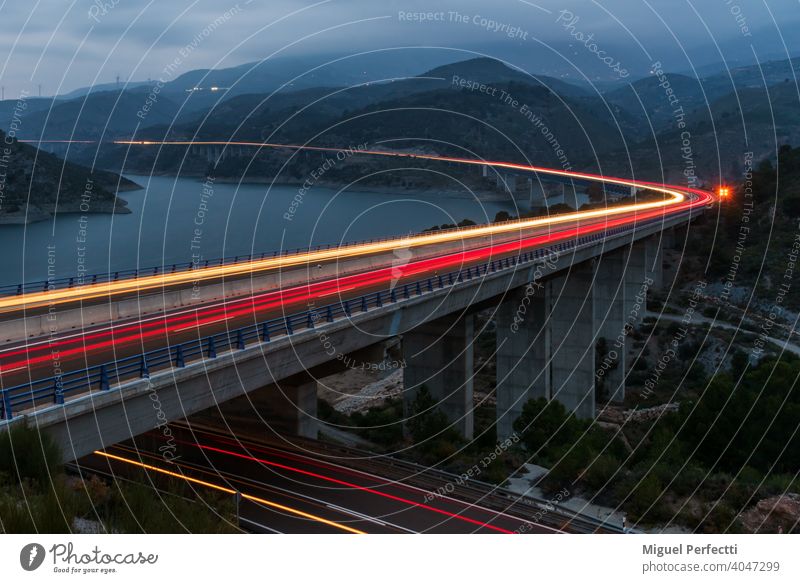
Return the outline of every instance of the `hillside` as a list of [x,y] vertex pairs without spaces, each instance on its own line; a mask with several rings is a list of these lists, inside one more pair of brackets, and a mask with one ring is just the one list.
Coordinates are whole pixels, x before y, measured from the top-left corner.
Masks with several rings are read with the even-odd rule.
[[129,213],[125,201],[113,194],[118,191],[133,190],[140,187],[136,184],[111,172],[101,171],[91,172],[88,168],[64,161],[51,154],[38,150],[32,146],[14,141],[9,145],[5,141],[5,134],[0,130],[0,140],[4,144],[0,149],[0,224],[21,224],[46,219],[57,213]]
[[[263,94],[236,96],[219,104],[206,115],[190,123],[147,128],[139,136],[148,139],[218,139],[267,141],[281,143],[311,143],[336,147],[344,145],[368,144],[396,148],[421,148],[442,153],[535,162],[544,165],[576,167],[590,163],[598,153],[624,147],[623,136],[634,123],[628,114],[613,114],[602,100],[566,83],[545,77],[531,77],[492,59],[474,59],[433,69],[415,78],[383,84],[356,87],[345,90],[319,88],[269,96]],[[161,149],[156,160],[154,151],[106,147],[99,160],[105,167],[119,170],[124,159],[127,171],[174,173],[178,167],[187,174],[203,174],[209,167],[204,155],[191,151],[184,161],[184,151],[174,148]],[[227,159],[214,170],[218,176],[238,177],[247,172],[246,180],[275,176],[285,159],[273,151],[264,151],[251,161],[246,154],[236,159]],[[301,156],[284,170],[279,179],[293,181],[307,175],[315,167],[305,165]],[[395,166],[391,161],[369,164],[370,173]],[[339,175],[339,169],[326,174],[326,180],[352,179],[349,173]],[[426,187],[439,186],[438,179],[428,172]],[[368,181],[378,184],[382,178],[371,176]],[[458,84],[462,78],[477,85]],[[447,169],[462,177],[461,169]],[[487,89],[477,89],[482,83]]]
[[[630,175],[630,168],[635,168],[637,177],[647,180],[663,180],[686,184],[685,171],[693,171],[701,183],[717,184],[721,180],[740,180],[746,153],[752,152],[755,161],[775,157],[779,146],[790,143],[800,143],[800,111],[797,107],[797,89],[793,83],[784,82],[767,88],[746,88],[718,99],[687,114],[685,129],[671,128],[631,145],[626,151],[607,152],[603,157],[606,172],[613,175]],[[688,154],[684,148],[687,136],[690,150]]]
[[[75,120],[83,100],[56,103],[45,131],[49,138],[65,134],[91,138],[99,134],[113,106],[107,136],[130,135],[139,122],[139,139],[220,140],[347,146],[401,140],[403,147],[424,147],[443,153],[474,155],[599,171],[606,174],[682,182],[692,173],[705,183],[737,178],[746,152],[752,152],[756,160],[773,157],[779,144],[800,142],[795,84],[780,80],[795,69],[798,61],[781,61],[762,65],[768,87],[753,86],[758,67],[745,67],[701,79],[675,74],[665,75],[679,101],[671,103],[659,78],[652,76],[599,97],[555,78],[528,75],[493,59],[479,58],[435,67],[418,76],[384,83],[361,83],[350,87],[322,86],[271,93],[230,94],[220,91],[218,97],[203,91],[185,93],[179,98],[165,88],[144,121],[136,117],[145,93],[98,93]],[[161,151],[104,146],[97,159],[102,167],[119,171],[124,163],[127,171],[171,174],[204,175],[210,168],[204,152],[168,148]],[[246,174],[245,179],[259,181],[278,176],[279,181],[295,182],[314,169],[314,164],[265,151],[250,161],[251,149],[223,161],[214,171],[222,178]],[[96,156],[94,148],[73,147],[70,160],[88,165]],[[38,131],[47,112],[38,111],[26,118],[26,131]],[[324,177],[333,183],[354,177],[338,168]],[[416,186],[441,186],[431,173]],[[390,162],[369,165],[369,173],[394,167]],[[174,118],[187,94],[190,105],[184,105],[178,118]],[[673,111],[678,105],[684,109],[680,121]]]

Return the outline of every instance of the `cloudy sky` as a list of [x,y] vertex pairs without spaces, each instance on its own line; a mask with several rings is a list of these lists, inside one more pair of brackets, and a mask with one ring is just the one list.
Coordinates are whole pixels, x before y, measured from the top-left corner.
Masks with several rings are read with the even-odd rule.
[[594,49],[637,72],[656,59],[672,63],[673,70],[690,70],[692,66],[727,61],[794,56],[800,51],[800,2],[793,0],[494,0],[427,1],[421,0],[238,0],[0,0],[0,80],[8,99],[23,89],[34,94],[41,83],[43,94],[65,93],[75,88],[122,79],[142,80],[155,76],[179,55],[182,72],[197,69],[230,66],[265,58],[347,53],[396,46],[454,47],[502,57],[529,69],[550,73],[575,61],[594,67],[599,57],[582,45],[590,34]]

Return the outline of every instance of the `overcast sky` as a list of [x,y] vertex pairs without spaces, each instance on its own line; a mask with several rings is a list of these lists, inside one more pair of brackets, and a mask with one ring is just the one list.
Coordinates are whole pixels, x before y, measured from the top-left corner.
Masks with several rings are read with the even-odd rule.
[[[553,54],[598,59],[578,42],[591,33],[602,54],[626,64],[678,58],[687,50],[692,62],[745,58],[752,54],[774,58],[799,51],[800,1],[794,0],[576,0],[562,2],[550,0],[462,0],[458,1],[416,0],[325,0],[318,2],[301,0],[0,0],[0,76],[7,100],[24,90],[34,94],[41,83],[44,94],[63,93],[83,86],[114,81],[116,75],[141,81],[157,74],[179,56],[181,71],[235,65],[276,55],[287,56],[351,52],[393,46],[453,46],[520,60],[525,67],[552,61]],[[436,20],[414,21],[415,13],[437,11]],[[561,11],[566,10],[579,20],[570,22]]]

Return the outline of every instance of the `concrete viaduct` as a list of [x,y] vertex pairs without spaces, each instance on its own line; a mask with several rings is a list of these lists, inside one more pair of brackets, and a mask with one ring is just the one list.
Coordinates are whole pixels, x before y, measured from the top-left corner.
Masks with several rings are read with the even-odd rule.
[[[20,422],[39,427],[67,446],[64,459],[73,459],[175,420],[247,396],[267,423],[309,437],[317,436],[317,379],[342,369],[344,360],[380,361],[387,340],[400,338],[404,361],[404,401],[408,407],[424,384],[452,424],[468,439],[473,435],[473,370],[474,314],[491,307],[496,324],[497,430],[500,440],[513,432],[513,423],[529,398],[557,399],[583,419],[595,416],[597,378],[602,377],[608,399],[622,400],[625,390],[627,332],[640,321],[648,289],[661,285],[662,250],[672,244],[675,236],[701,211],[695,209],[551,246],[538,257],[507,261],[504,268],[487,269],[443,287],[416,288],[418,292],[351,315],[316,322],[287,334],[149,374],[148,378],[131,378],[100,392],[95,390],[51,406],[38,407],[0,422],[7,427]],[[597,362],[596,347],[600,337],[616,350],[612,362]]]

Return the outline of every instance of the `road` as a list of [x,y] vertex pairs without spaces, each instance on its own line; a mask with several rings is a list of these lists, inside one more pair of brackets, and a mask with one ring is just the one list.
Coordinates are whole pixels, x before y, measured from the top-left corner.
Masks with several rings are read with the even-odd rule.
[[[80,468],[140,480],[145,471],[152,480],[163,476],[190,481],[199,493],[215,490],[230,494],[241,492],[240,514],[242,527],[249,531],[288,533],[482,533],[554,533],[558,530],[510,514],[448,496],[430,496],[427,490],[396,480],[388,480],[368,471],[339,464],[312,451],[302,451],[283,445],[244,439],[182,424],[172,424],[169,449],[163,431],[156,430],[135,438],[135,442],[119,444],[78,461]],[[167,462],[162,452],[167,450],[176,452],[174,462],[171,454]],[[368,459],[362,465],[369,467]]]
[[[367,293],[386,289],[393,284],[395,288],[424,279],[528,251],[628,223],[635,219],[626,215],[612,219],[607,218],[585,221],[579,225],[552,230],[549,226],[539,227],[529,236],[523,239],[469,250],[461,250],[434,258],[417,261],[255,294],[248,297],[217,301],[188,308],[184,307],[127,321],[99,325],[9,344],[0,351],[0,378],[3,388],[19,386],[36,379],[53,376],[54,359],[63,374],[214,334],[317,307],[362,296]],[[652,211],[637,214],[637,220],[645,220],[662,211]]]

